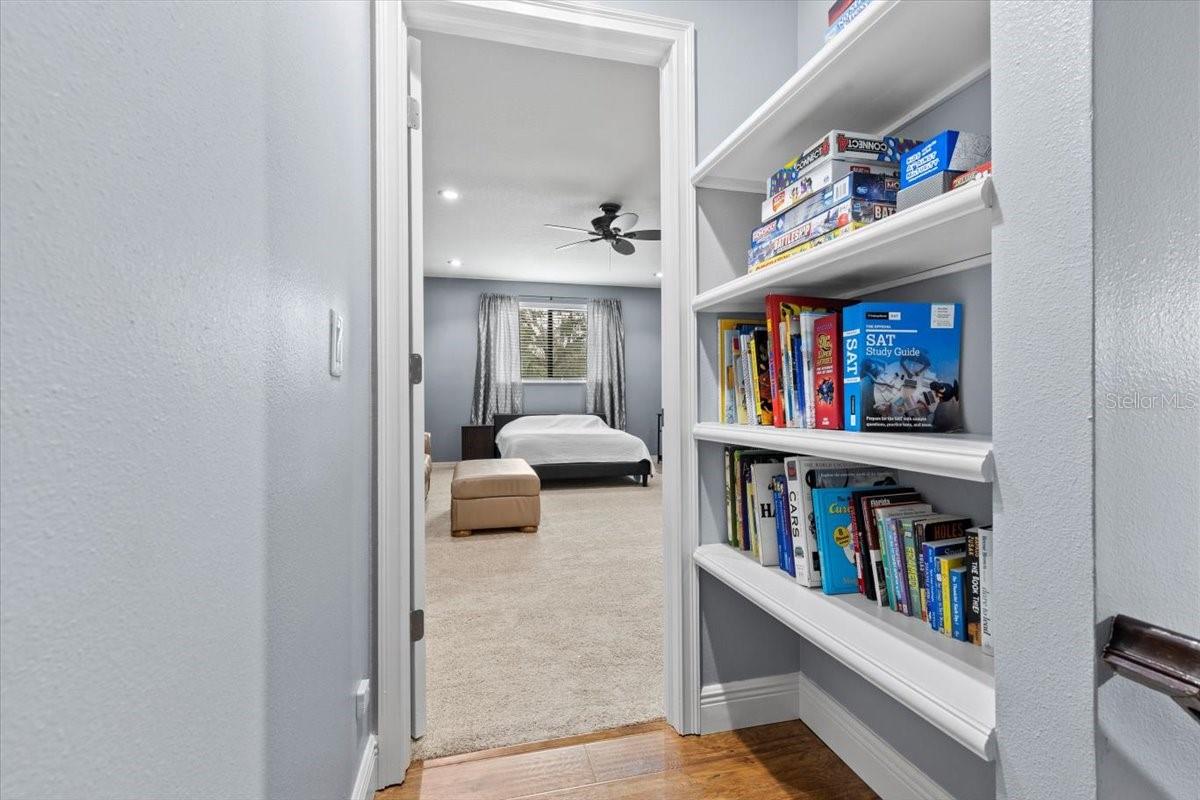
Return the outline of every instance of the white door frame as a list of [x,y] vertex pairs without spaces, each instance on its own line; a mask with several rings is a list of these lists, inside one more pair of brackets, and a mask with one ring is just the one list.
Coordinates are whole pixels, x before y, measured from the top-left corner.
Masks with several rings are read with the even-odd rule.
[[[408,27],[658,67],[660,75],[660,153],[662,240],[663,458],[668,467],[663,476],[665,714],[668,722],[681,733],[699,733],[700,672],[698,575],[691,556],[699,541],[696,459],[690,436],[698,415],[696,329],[688,310],[696,291],[696,195],[689,176],[695,164],[695,99],[694,26],[689,22],[564,0],[405,0],[402,20],[395,0],[375,0],[377,291],[378,537],[378,720],[380,786],[401,782],[411,754],[409,692],[412,671],[407,661],[409,596],[404,583],[410,573],[408,536],[424,534],[402,528],[414,500],[397,470],[416,444],[405,428],[408,417],[407,375],[407,286],[396,287],[405,268],[398,260],[407,250],[407,210],[400,187],[406,186],[400,76],[408,74],[403,45]],[[394,249],[390,236],[403,240],[405,247]]]

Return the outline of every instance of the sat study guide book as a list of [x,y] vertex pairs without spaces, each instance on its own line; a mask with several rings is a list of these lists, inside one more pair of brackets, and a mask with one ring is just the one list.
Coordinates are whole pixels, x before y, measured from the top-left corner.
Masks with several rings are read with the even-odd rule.
[[844,308],[842,315],[843,424],[847,431],[955,432],[963,429],[959,390],[962,308],[958,303],[911,303],[867,302]]

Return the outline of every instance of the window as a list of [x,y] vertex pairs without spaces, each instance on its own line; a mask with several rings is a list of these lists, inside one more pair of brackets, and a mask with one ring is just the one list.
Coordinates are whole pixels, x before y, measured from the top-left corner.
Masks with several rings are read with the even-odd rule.
[[521,358],[521,374],[523,380],[553,380],[576,381],[586,379],[587,330],[586,313],[584,307],[558,306],[522,302],[519,311],[519,327]]

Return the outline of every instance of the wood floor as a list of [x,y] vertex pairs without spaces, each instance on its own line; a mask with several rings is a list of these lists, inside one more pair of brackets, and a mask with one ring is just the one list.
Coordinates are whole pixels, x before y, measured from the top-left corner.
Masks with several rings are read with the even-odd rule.
[[513,800],[523,798],[542,800],[779,800],[802,797],[814,800],[877,800],[877,796],[801,722],[789,722],[709,735],[681,737],[660,721],[563,739],[447,757],[414,764],[404,784],[378,792],[375,800]]

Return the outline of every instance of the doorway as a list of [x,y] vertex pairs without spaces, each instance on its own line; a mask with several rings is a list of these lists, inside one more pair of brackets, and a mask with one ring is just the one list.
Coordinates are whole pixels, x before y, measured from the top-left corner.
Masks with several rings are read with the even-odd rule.
[[[404,41],[409,28],[652,66],[658,70],[662,238],[662,285],[660,319],[662,335],[661,401],[664,412],[661,450],[667,469],[663,476],[663,711],[673,728],[684,733],[697,731],[699,711],[698,579],[690,558],[696,535],[694,501],[690,510],[682,497],[695,494],[695,469],[683,445],[695,419],[694,403],[683,400],[681,387],[693,385],[696,356],[694,336],[680,336],[681,311],[695,292],[695,194],[687,175],[694,162],[694,101],[693,34],[691,24],[618,10],[551,2],[480,5],[467,2],[403,3],[404,19],[388,20],[399,11],[391,2],[377,4],[377,50],[383,34],[395,46]],[[421,708],[421,643],[407,643],[419,626],[423,562],[418,543],[384,513],[384,495],[407,484],[385,462],[384,443],[405,440],[415,466],[423,464],[415,394],[381,383],[380,387],[379,708],[378,712],[380,785],[399,782],[412,754],[413,713]],[[405,324],[402,307],[381,308],[379,359],[382,377],[406,360],[405,352],[421,355],[420,335]],[[409,519],[409,533],[423,514],[417,489],[423,482],[415,480],[406,488],[408,501],[395,510]],[[387,58],[377,58],[377,101],[389,101],[386,83],[395,80]],[[406,346],[388,356],[383,338],[390,329]],[[405,395],[396,402],[407,413],[389,414],[389,387]],[[389,430],[397,420],[407,420],[407,436],[395,436]],[[377,111],[377,127],[384,152],[389,134]],[[390,63],[407,71],[406,54],[392,55]],[[412,217],[419,221],[420,204],[415,202]],[[406,303],[413,293],[412,285],[402,298]],[[511,629],[498,632],[505,637],[516,633]],[[419,254],[419,236],[411,249]],[[396,550],[407,539],[404,553]]]

